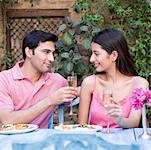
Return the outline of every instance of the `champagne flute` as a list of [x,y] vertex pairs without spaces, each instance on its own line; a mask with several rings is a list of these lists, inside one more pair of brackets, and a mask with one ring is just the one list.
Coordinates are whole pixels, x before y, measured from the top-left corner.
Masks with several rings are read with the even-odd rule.
[[[75,87],[77,87],[77,76],[69,76],[67,77],[68,85],[68,86]],[[70,110],[69,115],[71,116],[78,115],[73,113],[73,110],[72,101],[70,105]]]
[[[109,88],[105,88],[103,91],[103,100],[104,106],[106,110],[106,111],[110,110],[110,106],[109,106],[112,102],[112,90]],[[110,125],[109,121],[105,122],[107,123],[107,128],[106,133],[111,133],[110,130]]]

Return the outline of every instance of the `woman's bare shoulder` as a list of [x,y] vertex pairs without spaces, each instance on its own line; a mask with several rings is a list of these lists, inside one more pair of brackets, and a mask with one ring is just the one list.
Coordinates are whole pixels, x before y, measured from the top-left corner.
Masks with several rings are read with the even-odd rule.
[[93,92],[94,82],[94,75],[93,75],[86,77],[83,81],[81,87],[81,91],[83,91],[84,93],[88,93],[86,92],[91,93]]
[[94,82],[94,76],[96,75],[90,75],[92,76],[88,76],[83,80],[82,84],[92,86]]
[[148,88],[149,86],[149,82],[144,78],[140,76],[136,76],[132,78],[134,78],[134,87],[137,88]]

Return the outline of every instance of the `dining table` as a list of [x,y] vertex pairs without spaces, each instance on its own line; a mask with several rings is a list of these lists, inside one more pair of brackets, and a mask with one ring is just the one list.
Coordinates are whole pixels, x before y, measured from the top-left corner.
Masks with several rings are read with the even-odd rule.
[[[97,131],[62,131],[54,129],[39,129],[39,128],[31,132],[16,134],[0,134],[0,150],[151,150],[151,139],[143,139],[138,136],[143,132],[143,128],[137,128],[123,129],[119,128],[115,129],[110,129],[112,133],[104,133],[104,129]],[[151,135],[151,128],[148,128],[148,133],[150,133]]]

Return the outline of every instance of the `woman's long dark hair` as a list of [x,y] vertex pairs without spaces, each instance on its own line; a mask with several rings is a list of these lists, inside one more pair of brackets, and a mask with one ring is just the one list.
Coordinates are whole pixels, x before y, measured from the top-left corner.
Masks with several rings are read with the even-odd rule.
[[118,52],[118,57],[116,61],[116,66],[117,68],[122,74],[130,76],[134,76],[138,74],[136,70],[135,63],[133,58],[129,51],[128,45],[126,40],[124,36],[121,31],[119,31],[115,29],[105,29],[101,31],[97,34],[97,35],[93,37],[92,42],[99,44],[103,49],[107,51],[108,54],[111,54],[113,50]]

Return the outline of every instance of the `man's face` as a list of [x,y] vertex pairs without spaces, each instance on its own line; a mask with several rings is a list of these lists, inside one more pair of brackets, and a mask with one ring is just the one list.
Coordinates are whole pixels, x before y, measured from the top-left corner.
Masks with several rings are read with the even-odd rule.
[[39,71],[37,72],[43,73],[49,71],[50,67],[51,67],[52,63],[54,60],[54,56],[53,54],[55,50],[55,43],[50,41],[46,41],[48,42],[40,42],[38,47],[34,49],[34,53],[31,57],[31,59],[30,57],[31,64],[35,70]]

